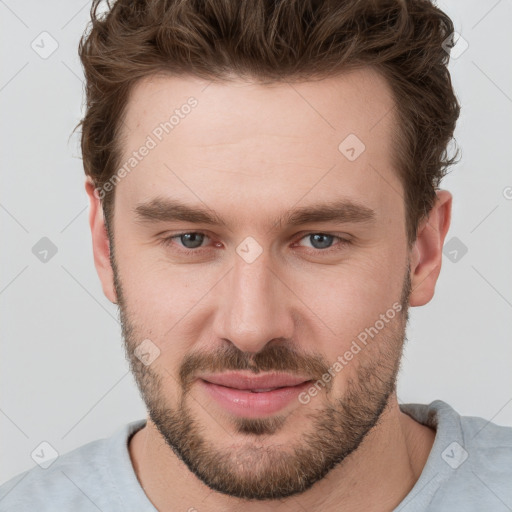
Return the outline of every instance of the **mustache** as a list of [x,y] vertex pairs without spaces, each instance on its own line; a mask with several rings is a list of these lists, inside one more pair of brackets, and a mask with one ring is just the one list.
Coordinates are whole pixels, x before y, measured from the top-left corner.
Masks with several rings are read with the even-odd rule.
[[268,345],[261,351],[254,354],[241,351],[234,344],[218,348],[210,352],[199,352],[188,354],[184,359],[180,367],[179,378],[183,389],[187,392],[199,372],[218,373],[226,371],[249,370],[256,374],[263,372],[282,372],[309,376],[315,382],[328,372],[329,366],[322,356],[316,354],[310,355],[284,345]]

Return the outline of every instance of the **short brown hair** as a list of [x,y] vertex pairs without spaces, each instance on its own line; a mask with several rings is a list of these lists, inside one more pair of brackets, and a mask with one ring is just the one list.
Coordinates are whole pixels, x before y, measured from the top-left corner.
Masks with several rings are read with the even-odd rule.
[[[99,14],[100,0],[92,0],[90,29],[81,38],[79,52],[86,79],[86,113],[78,126],[82,126],[81,145],[85,172],[99,189],[112,177],[120,163],[119,132],[131,90],[137,81],[155,74],[188,75],[215,81],[229,80],[230,75],[262,83],[303,81],[327,78],[347,70],[369,66],[381,72],[391,87],[395,103],[396,119],[394,162],[405,192],[406,230],[409,243],[414,243],[419,223],[427,216],[435,202],[435,190],[457,157],[448,158],[448,149],[460,111],[447,67],[449,55],[445,49],[453,46],[453,22],[429,0],[118,0],[112,4],[107,0],[107,13]],[[113,212],[114,192],[110,191],[101,198],[107,224]]]

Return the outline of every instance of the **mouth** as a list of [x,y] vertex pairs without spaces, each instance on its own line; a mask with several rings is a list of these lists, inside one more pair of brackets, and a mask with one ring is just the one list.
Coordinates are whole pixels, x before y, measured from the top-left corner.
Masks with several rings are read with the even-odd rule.
[[276,373],[264,375],[257,375],[238,372],[233,373],[205,375],[198,379],[199,384],[220,407],[229,412],[238,416],[254,418],[274,414],[290,405],[294,401],[299,404],[298,395],[306,389],[311,383],[311,378]]

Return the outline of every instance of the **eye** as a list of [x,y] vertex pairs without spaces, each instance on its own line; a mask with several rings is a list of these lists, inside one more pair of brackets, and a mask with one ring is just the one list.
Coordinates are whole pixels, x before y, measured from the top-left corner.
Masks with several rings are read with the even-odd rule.
[[[310,242],[312,248],[317,251],[326,252],[330,252],[331,250],[335,250],[340,249],[344,246],[350,244],[350,241],[335,235],[324,233],[319,232],[317,233],[309,233],[302,237],[298,243],[299,245],[302,240],[306,240]],[[336,240],[340,243],[333,245],[333,244]]]
[[186,249],[195,249],[201,246],[203,242],[207,235],[200,233],[193,232],[191,233],[186,233],[179,235],[179,239]]
[[[351,243],[349,240],[336,235],[326,233],[317,232],[313,233],[308,233],[300,238],[299,241],[292,245],[300,247],[303,240],[309,240],[311,250],[316,253],[328,253],[342,249]],[[176,250],[186,253],[200,252],[201,249],[207,249],[203,244],[204,242],[210,240],[209,236],[201,232],[182,232],[165,238],[161,241],[164,246],[174,246]],[[223,244],[217,243],[217,247]],[[309,247],[305,246],[306,250]],[[339,242],[334,244],[337,240]]]
[[201,246],[205,239],[209,238],[206,234],[198,232],[184,232],[165,238],[163,241],[164,245],[171,245],[174,240],[178,241],[186,251],[187,250],[193,251],[195,249],[201,248]]

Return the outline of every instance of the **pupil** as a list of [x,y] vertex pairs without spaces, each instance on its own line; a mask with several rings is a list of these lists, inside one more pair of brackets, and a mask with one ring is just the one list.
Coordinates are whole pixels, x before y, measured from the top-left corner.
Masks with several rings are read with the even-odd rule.
[[180,236],[181,240],[183,244],[186,248],[196,248],[201,246],[203,239],[203,235],[202,235],[198,233],[188,233]]
[[[319,234],[315,234],[310,236],[312,243],[312,245],[316,248],[320,249],[325,248],[330,246],[332,242],[332,237],[331,235]],[[319,241],[319,246],[314,245]]]

